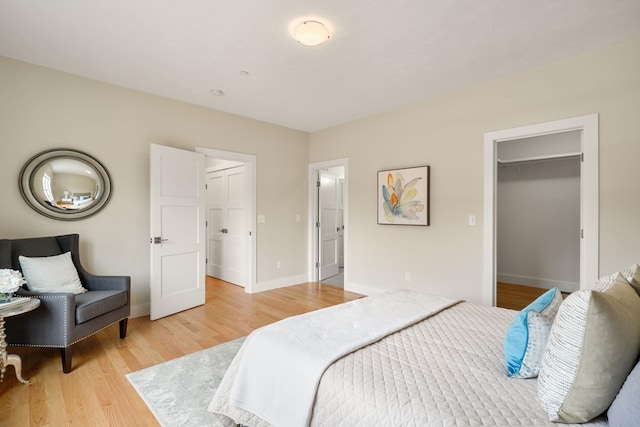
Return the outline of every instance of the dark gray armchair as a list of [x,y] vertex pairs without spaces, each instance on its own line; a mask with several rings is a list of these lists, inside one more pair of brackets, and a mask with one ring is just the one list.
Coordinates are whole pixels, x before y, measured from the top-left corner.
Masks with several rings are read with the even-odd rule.
[[72,345],[119,321],[121,339],[125,338],[128,318],[130,314],[130,276],[99,276],[88,273],[82,266],[79,259],[79,234],[71,234],[59,236],[8,240],[0,238],[0,268],[10,268],[21,271],[18,256],[36,257],[49,256],[70,252],[82,284],[89,292],[76,295],[72,293],[35,293],[21,287],[17,292],[18,295],[40,298],[41,304],[37,309],[23,315],[5,318],[8,345],[60,348],[64,374],[71,372],[72,362]]

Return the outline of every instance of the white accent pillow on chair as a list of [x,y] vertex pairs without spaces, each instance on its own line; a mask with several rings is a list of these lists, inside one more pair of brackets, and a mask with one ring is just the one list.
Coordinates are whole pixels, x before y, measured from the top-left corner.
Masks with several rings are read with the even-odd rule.
[[31,257],[19,256],[19,260],[24,278],[30,291],[35,292],[65,292],[77,294],[83,293],[88,291],[82,285],[75,267],[72,260],[70,251],[59,255],[46,257]]

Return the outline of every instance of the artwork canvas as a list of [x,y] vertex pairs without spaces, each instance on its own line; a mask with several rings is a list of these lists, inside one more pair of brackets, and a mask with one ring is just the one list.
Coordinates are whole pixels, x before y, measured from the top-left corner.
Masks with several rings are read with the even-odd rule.
[[430,221],[430,205],[429,201],[430,181],[430,166],[425,166],[378,171],[378,224],[391,225],[413,225],[428,226]]

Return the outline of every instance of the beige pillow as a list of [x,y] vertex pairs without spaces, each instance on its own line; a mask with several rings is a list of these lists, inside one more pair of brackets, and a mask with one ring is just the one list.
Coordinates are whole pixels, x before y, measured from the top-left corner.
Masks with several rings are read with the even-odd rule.
[[[640,266],[636,263],[624,270],[620,272],[620,273],[635,290],[640,297]],[[610,288],[613,284],[618,273],[614,273],[613,275],[601,277],[596,283],[593,289],[599,291],[605,291]]]
[[19,256],[19,260],[24,278],[29,289],[34,292],[70,292],[76,294],[88,292],[82,285],[75,267],[72,260],[70,251],[60,255],[45,257],[31,257]]
[[538,378],[538,396],[551,421],[567,423],[580,423],[589,421],[602,413],[609,407],[637,360],[640,352],[640,298],[621,274],[617,274],[611,286],[605,291],[583,290],[574,292],[565,299],[554,321]]

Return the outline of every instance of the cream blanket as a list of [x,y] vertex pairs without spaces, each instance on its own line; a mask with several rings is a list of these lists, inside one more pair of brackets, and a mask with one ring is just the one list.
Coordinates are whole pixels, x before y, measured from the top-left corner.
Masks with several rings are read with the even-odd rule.
[[297,427],[309,425],[317,387],[324,372],[330,364],[345,355],[379,340],[388,335],[422,320],[460,301],[407,290],[398,290],[380,294],[286,319],[254,331],[247,339],[242,359],[230,394],[230,404],[253,413],[275,426],[282,427],[293,426]]

